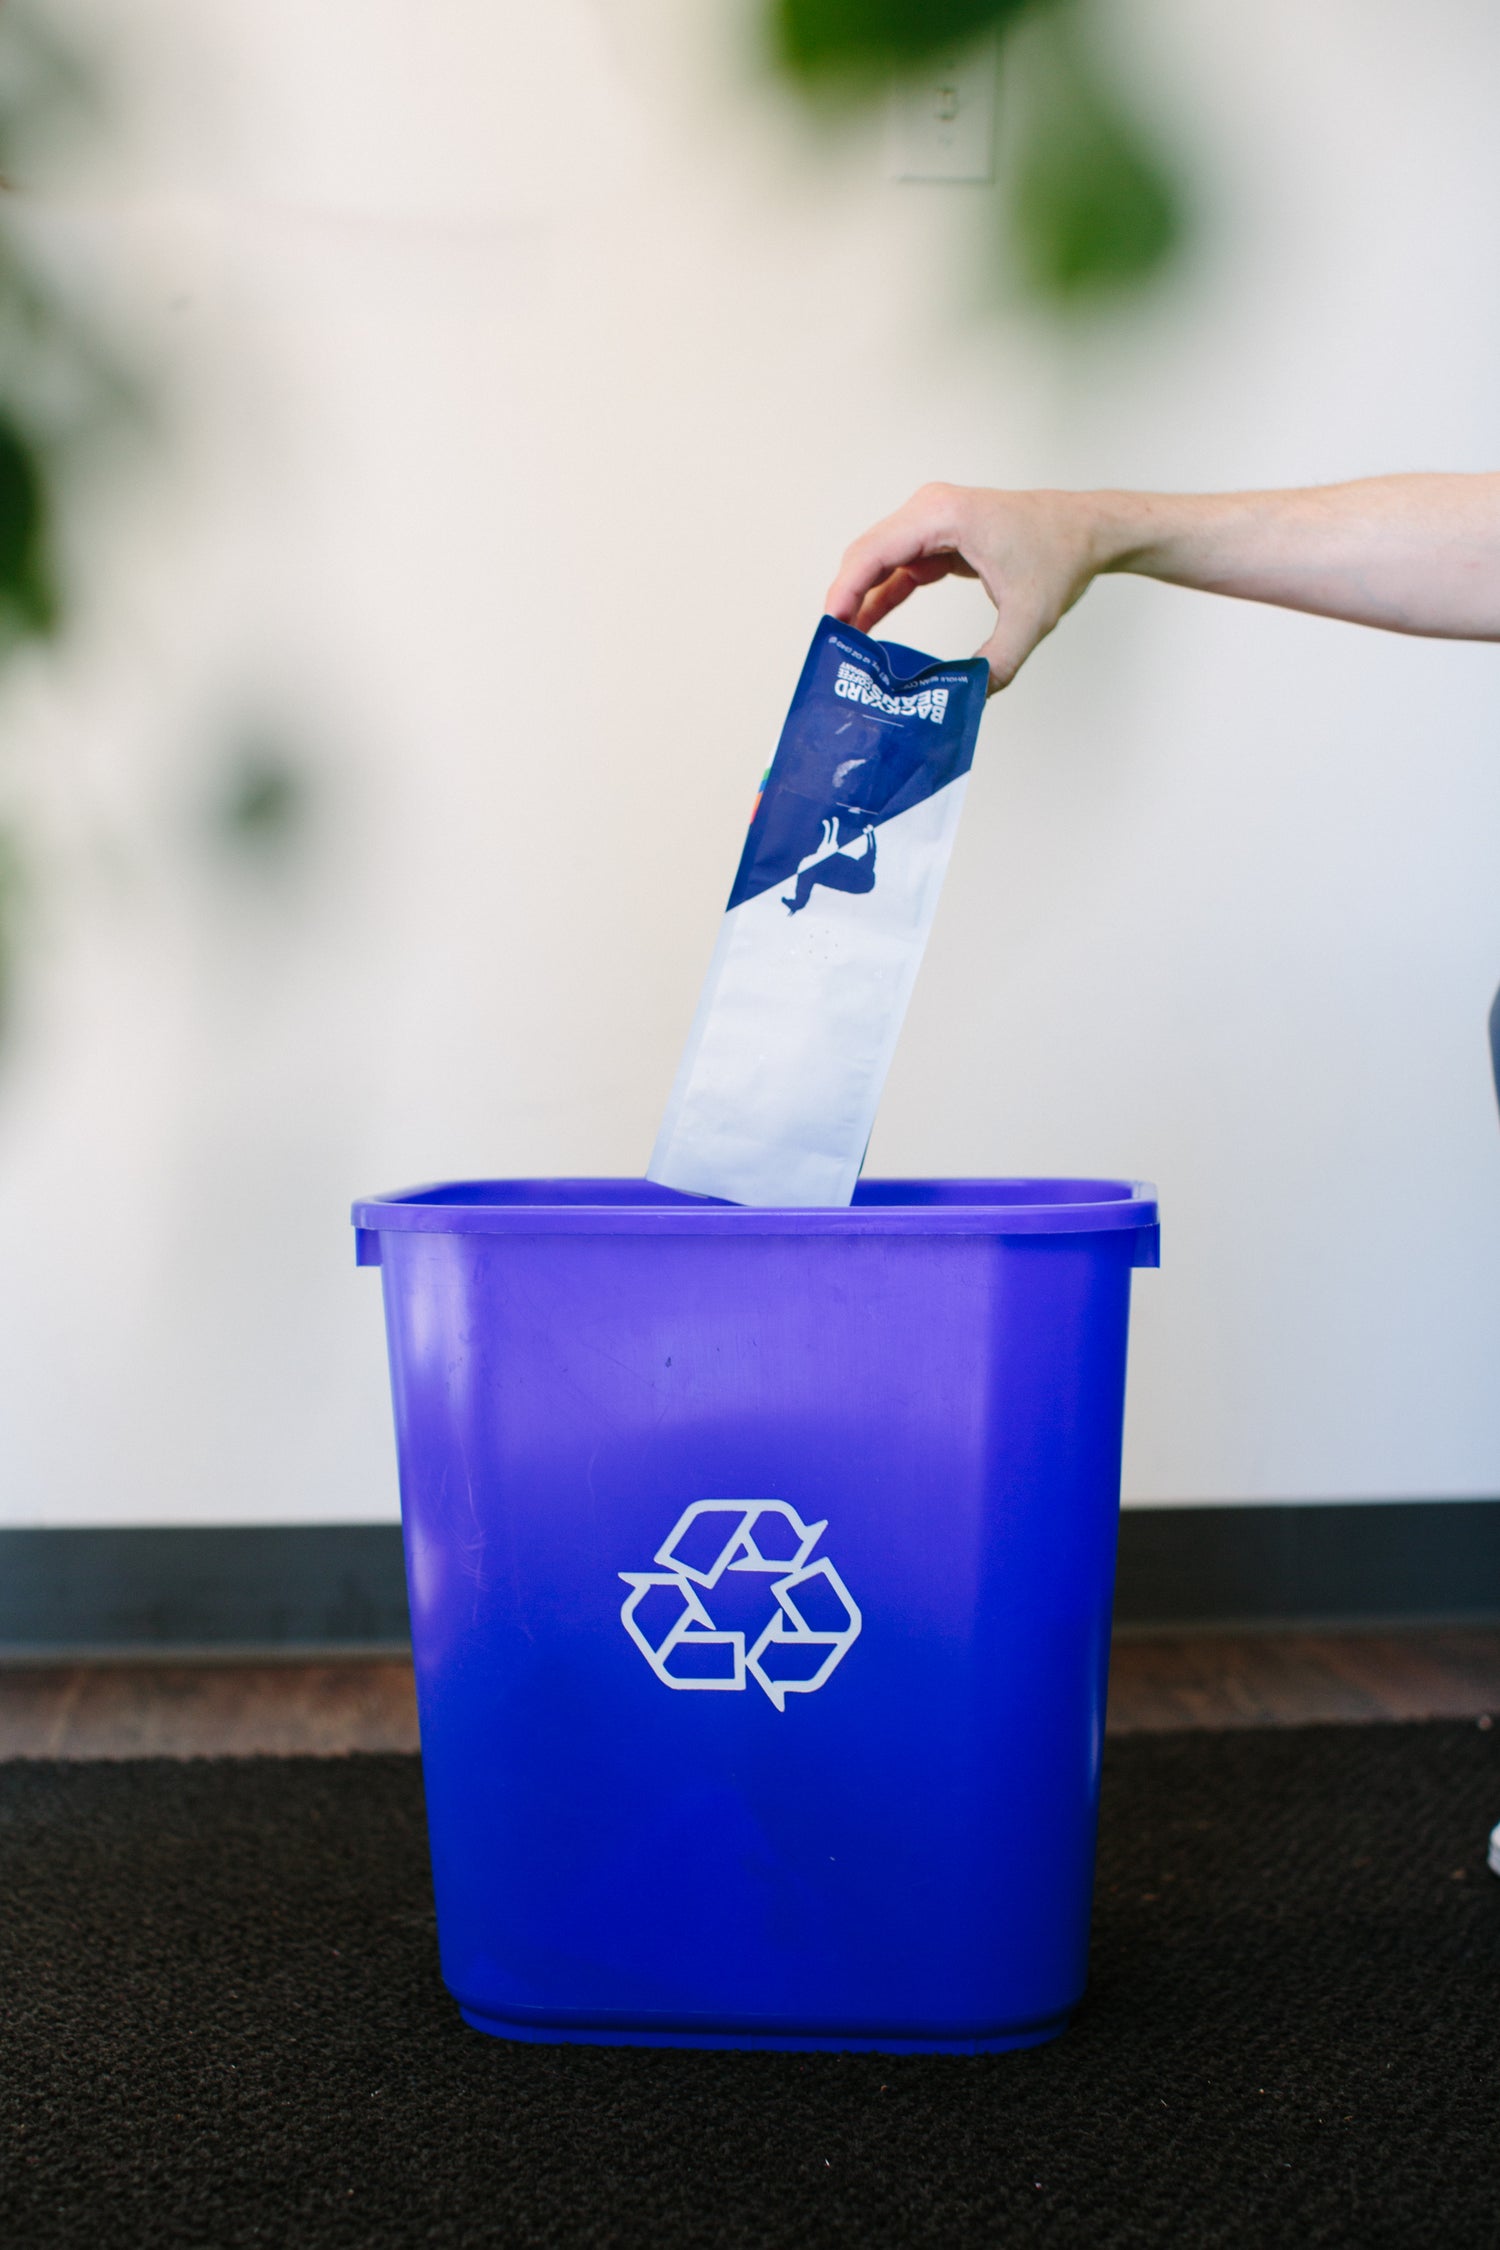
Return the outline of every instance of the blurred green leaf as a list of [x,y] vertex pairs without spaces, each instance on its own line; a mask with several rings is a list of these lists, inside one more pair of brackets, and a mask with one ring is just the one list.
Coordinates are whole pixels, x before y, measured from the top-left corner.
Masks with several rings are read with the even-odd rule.
[[99,85],[85,60],[45,22],[35,6],[0,0],[0,662],[23,640],[53,634],[66,617],[66,588],[59,574],[55,533],[60,501],[76,455],[140,404],[137,395],[28,234],[7,208],[14,180],[74,135],[100,126],[105,115]]
[[965,45],[992,28],[1004,28],[1033,4],[1033,0],[773,0],[773,36],[779,60],[795,75],[810,83],[845,78],[857,83],[915,64],[947,48]]
[[[19,184],[44,185],[62,176],[58,160],[76,140],[108,124],[104,88],[69,25],[59,33],[42,16],[45,0],[0,0],[0,666],[26,641],[55,633],[68,620],[70,588],[59,567],[59,527],[84,487],[77,471],[89,452],[128,421],[141,422],[145,401],[48,246],[47,235],[26,225],[11,191]],[[3,1031],[25,929],[24,895],[29,887],[23,824],[0,819],[0,1027]]]
[[44,472],[37,454],[9,417],[0,410],[0,612],[13,633],[46,634],[55,628],[60,607],[48,552]]
[[1167,167],[1110,89],[1101,67],[1089,52],[1072,6],[1055,8],[1031,32],[1017,127],[1019,138],[1012,185],[1011,227],[1020,269],[1036,295],[1068,302],[1145,282],[1169,262],[1185,236],[1185,208],[1180,190]]
[[783,70],[804,93],[838,89],[868,99],[933,55],[970,43],[986,32],[1020,33],[1004,43],[1002,69],[1017,69],[1018,96],[1007,112],[1014,153],[1008,167],[1009,219],[1019,270],[1033,296],[1064,304],[1143,284],[1169,263],[1185,236],[1186,205],[1174,175],[1110,84],[1108,68],[1089,41],[1087,15],[1074,0],[767,0],[773,43]]
[[40,6],[4,0],[0,44],[0,171],[8,180],[25,167],[27,155],[96,126],[103,113],[98,81],[85,59],[47,22]]
[[215,825],[223,841],[264,858],[282,852],[302,831],[308,807],[308,786],[300,765],[275,743],[250,741],[237,754],[214,812]]

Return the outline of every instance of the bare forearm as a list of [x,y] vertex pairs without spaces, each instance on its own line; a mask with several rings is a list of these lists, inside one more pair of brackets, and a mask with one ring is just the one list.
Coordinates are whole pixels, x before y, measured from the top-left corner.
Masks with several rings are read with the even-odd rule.
[[996,603],[996,626],[983,647],[994,687],[1003,686],[1100,573],[1131,572],[1199,589],[1403,632],[1437,637],[1500,640],[1500,475],[1416,474],[1299,490],[1180,496],[1127,492],[996,491],[931,484],[850,547],[826,598],[833,614],[871,631],[917,588],[954,573],[979,578]]
[[1104,493],[1070,496],[1090,514],[1098,571],[1136,572],[1175,584],[1418,635],[1500,640],[1500,476],[1415,474],[1298,490],[1186,496]]

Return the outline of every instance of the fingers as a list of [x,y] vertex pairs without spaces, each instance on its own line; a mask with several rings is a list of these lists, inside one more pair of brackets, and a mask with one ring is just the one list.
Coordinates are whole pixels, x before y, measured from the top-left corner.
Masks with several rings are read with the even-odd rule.
[[933,485],[925,487],[900,509],[857,540],[847,551],[824,601],[829,613],[847,623],[856,623],[864,615],[864,605],[878,592],[887,598],[876,614],[887,615],[919,584],[927,584],[954,567],[953,551],[957,545],[954,504],[959,496],[949,487]]
[[[919,582],[909,569],[903,568],[894,571],[863,597],[854,613],[840,620],[867,633],[904,602]],[[830,602],[827,606],[830,614],[839,615]]]

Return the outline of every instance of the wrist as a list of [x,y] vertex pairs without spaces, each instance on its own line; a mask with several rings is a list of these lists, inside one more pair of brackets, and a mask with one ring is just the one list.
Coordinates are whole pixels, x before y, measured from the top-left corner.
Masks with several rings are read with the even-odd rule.
[[1191,497],[1115,490],[1103,490],[1075,496],[1083,503],[1083,529],[1093,574],[1130,573],[1157,575],[1170,568],[1172,548],[1187,527],[1186,519],[1192,508]]

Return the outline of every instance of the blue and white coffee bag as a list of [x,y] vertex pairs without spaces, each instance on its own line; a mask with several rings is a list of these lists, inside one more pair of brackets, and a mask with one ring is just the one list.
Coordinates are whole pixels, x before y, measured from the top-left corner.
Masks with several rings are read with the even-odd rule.
[[983,659],[947,665],[824,618],[816,631],[776,752],[758,797],[723,924],[649,1168],[657,1184],[752,1205],[846,1205],[851,1199],[949,860],[989,680]]

